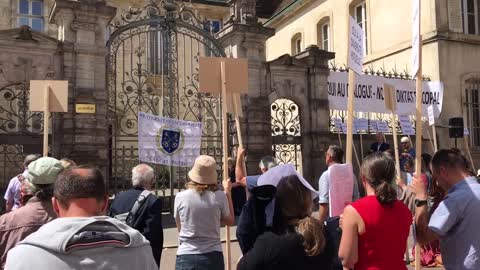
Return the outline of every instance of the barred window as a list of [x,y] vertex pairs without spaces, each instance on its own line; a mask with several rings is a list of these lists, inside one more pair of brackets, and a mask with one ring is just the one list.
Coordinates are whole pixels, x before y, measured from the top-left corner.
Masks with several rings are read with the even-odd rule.
[[367,40],[368,35],[367,28],[367,16],[366,5],[365,1],[362,1],[361,3],[354,7],[354,17],[358,25],[363,29],[364,35],[364,55],[367,55],[368,51],[368,44]]
[[476,77],[478,78],[473,78],[466,81],[465,98],[465,106],[467,118],[467,126],[470,130],[470,143],[473,149],[474,148],[480,149],[480,77]]
[[479,20],[478,15],[479,13],[478,0],[460,0],[462,1],[461,6],[462,16],[463,32],[466,34],[470,34],[474,35],[479,34]]
[[17,25],[19,26],[26,25],[31,27],[35,31],[43,32],[44,28],[44,21],[43,17],[44,9],[42,0],[18,0],[18,16]]

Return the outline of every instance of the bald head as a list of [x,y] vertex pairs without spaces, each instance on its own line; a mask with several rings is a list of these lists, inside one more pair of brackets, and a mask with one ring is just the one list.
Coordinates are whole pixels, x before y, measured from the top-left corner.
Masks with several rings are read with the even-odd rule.
[[152,188],[154,177],[154,172],[153,168],[148,165],[144,164],[140,164],[138,165],[132,169],[132,185],[136,187],[142,187],[149,190]]

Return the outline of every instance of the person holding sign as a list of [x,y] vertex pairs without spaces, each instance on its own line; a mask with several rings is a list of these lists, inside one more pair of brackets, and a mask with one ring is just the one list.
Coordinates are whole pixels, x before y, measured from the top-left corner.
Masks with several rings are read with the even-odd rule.
[[179,233],[179,246],[177,251],[176,264],[176,269],[219,270],[224,270],[224,260],[220,238],[220,228],[221,224],[232,226],[235,222],[231,193],[231,188],[232,184],[228,178],[223,181],[224,192],[218,190],[216,164],[214,158],[205,155],[201,155],[196,159],[193,167],[188,174],[190,180],[187,184],[187,189],[177,194],[175,198],[174,211],[174,215]]
[[[270,232],[266,232],[257,238],[252,249],[241,258],[237,266],[237,270],[282,270],[301,269],[303,270],[330,269],[330,263],[333,252],[323,233],[323,226],[316,218],[312,217],[313,201],[317,195],[312,186],[301,181],[297,173],[291,175],[282,177],[278,183],[276,195],[276,203],[282,218],[282,227],[279,233]],[[279,175],[284,174],[280,171],[288,169],[282,164],[283,168],[276,167]]]
[[384,134],[381,132],[377,132],[375,136],[376,142],[372,144],[369,151],[370,153],[379,152],[383,152],[389,149],[390,147],[390,145],[384,141]]
[[382,270],[407,270],[403,257],[412,219],[412,215],[404,204],[396,199],[396,192],[392,185],[396,174],[394,161],[383,153],[374,153],[365,158],[361,168],[362,182],[367,194],[367,196],[353,203],[345,208],[342,223],[342,235],[339,250],[339,257],[344,267],[357,270],[377,269]]
[[480,269],[480,235],[477,230],[480,223],[480,185],[475,177],[470,175],[465,165],[465,159],[458,151],[443,149],[436,152],[432,159],[432,169],[433,177],[441,188],[448,194],[429,218],[428,211],[428,198],[427,187],[421,179],[413,178],[413,186],[416,196],[416,213],[415,220],[417,241],[421,244],[426,244],[438,239],[440,240],[440,248],[444,266],[446,270]]
[[401,138],[402,151],[400,154],[400,167],[401,171],[405,171],[405,163],[406,163],[408,159],[414,159],[416,155],[416,153],[415,148],[413,148],[411,143],[410,138],[405,136]]
[[[330,216],[329,213],[330,193],[329,195],[330,185],[330,181],[333,179],[330,179],[330,168],[338,164],[342,164],[343,162],[344,151],[340,147],[336,145],[331,145],[328,149],[325,154],[325,161],[328,168],[321,176],[319,180],[319,205],[320,203],[319,212],[319,218],[322,223]],[[353,179],[353,190],[352,201],[358,200],[360,196],[358,187],[358,183],[356,179]]]

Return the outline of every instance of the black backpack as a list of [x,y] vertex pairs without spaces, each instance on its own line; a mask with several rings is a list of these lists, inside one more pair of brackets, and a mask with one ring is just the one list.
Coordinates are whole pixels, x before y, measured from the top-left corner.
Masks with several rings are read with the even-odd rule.
[[140,229],[139,227],[142,220],[141,218],[146,209],[147,205],[145,202],[146,202],[148,197],[153,194],[151,192],[147,190],[143,190],[139,195],[132,208],[129,212],[116,215],[113,217],[125,223],[132,228],[139,230]]

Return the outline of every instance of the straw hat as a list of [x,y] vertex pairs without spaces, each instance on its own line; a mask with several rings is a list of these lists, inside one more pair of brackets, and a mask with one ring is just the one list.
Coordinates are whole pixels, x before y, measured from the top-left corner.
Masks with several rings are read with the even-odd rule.
[[207,185],[216,184],[217,182],[216,162],[213,158],[207,155],[200,155],[195,161],[194,165],[188,174],[189,178],[193,181],[197,183]]

